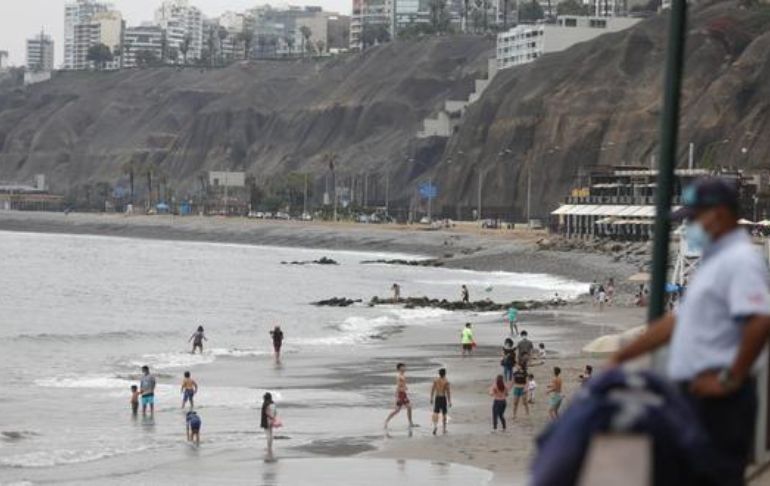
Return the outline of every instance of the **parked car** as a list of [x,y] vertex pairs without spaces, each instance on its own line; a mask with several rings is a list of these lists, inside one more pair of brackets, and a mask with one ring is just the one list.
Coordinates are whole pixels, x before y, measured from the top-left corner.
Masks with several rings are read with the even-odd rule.
[[303,221],[311,221],[313,220],[313,216],[309,213],[305,212],[300,216],[300,219]]
[[498,220],[492,219],[486,219],[482,221],[482,228],[489,229],[497,229],[499,228],[499,224]]
[[285,212],[276,212],[274,216],[276,218],[274,219],[285,220],[290,220],[291,218],[289,214]]
[[420,224],[424,224],[427,225],[431,224],[431,219],[426,216],[422,218],[421,218],[419,222]]

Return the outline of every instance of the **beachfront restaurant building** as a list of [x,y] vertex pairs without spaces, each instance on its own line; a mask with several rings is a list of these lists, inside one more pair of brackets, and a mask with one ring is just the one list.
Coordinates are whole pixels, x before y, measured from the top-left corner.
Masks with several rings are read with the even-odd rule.
[[[574,189],[561,206],[551,212],[550,228],[552,232],[560,234],[568,238],[591,238],[595,237],[626,241],[644,241],[652,238],[654,221],[656,216],[655,195],[657,184],[657,170],[641,167],[621,166],[619,167],[599,167],[593,170],[589,176],[588,186]],[[735,180],[741,190],[742,199],[749,199],[757,190],[741,172],[732,170],[682,169],[676,171],[673,199],[674,207],[678,207],[682,189],[699,177],[715,175]]]

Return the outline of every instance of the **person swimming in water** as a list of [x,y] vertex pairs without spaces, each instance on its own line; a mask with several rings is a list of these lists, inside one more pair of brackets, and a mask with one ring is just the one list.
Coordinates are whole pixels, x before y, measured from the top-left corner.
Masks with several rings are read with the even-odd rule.
[[395,409],[387,416],[385,423],[385,428],[387,429],[389,423],[392,418],[400,412],[402,408],[406,408],[410,428],[414,427],[414,424],[412,420],[412,409],[410,401],[407,394],[406,367],[403,363],[398,363],[396,368],[397,370],[396,398]]
[[185,408],[187,402],[189,401],[190,405],[190,410],[194,409],[194,396],[198,390],[198,385],[196,381],[192,379],[190,371],[185,371],[183,380],[181,386],[180,390],[183,395],[182,408]]
[[434,405],[432,418],[433,424],[433,435],[436,435],[437,432],[439,413],[442,417],[443,433],[447,433],[447,425],[448,407],[451,407],[451,395],[450,384],[446,377],[446,369],[442,368],[438,371],[438,377],[434,381],[431,391],[430,402]]
[[203,341],[208,339],[205,336],[203,326],[199,326],[196,331],[188,340],[188,343],[191,342],[193,343],[192,354],[195,354],[196,349],[199,349],[201,354],[203,353]]

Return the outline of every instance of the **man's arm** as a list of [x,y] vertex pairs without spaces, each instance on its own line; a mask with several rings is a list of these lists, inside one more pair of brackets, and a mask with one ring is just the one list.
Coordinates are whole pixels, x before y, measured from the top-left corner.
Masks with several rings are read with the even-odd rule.
[[610,359],[611,364],[618,365],[659,348],[668,342],[672,335],[676,319],[673,313],[667,313],[656,321],[652,323],[646,331],[638,338],[614,354]]
[[749,375],[753,364],[766,345],[770,336],[770,316],[764,315],[754,315],[749,318],[745,324],[737,355],[730,369],[731,380],[733,383],[733,387],[725,387],[723,383],[719,378],[719,372],[717,371],[703,373],[694,380],[690,388],[691,392],[700,396],[723,396],[730,393],[744,382]]
[[451,407],[452,402],[451,397],[451,387],[449,383],[447,383],[446,388],[446,393],[448,405]]
[[749,375],[752,366],[756,359],[767,344],[768,338],[770,335],[770,316],[764,315],[756,315],[749,318],[745,325],[741,342],[736,358],[731,368],[731,372],[733,379],[740,383]]
[[434,398],[436,387],[436,382],[434,381],[432,385],[431,391],[430,394],[430,403],[432,404],[434,400]]

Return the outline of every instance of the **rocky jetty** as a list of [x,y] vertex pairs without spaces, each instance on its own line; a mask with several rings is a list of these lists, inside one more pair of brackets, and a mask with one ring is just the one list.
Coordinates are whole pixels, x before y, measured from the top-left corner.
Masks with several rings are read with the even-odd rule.
[[306,265],[310,264],[325,265],[339,265],[339,263],[333,259],[327,257],[323,257],[317,260],[303,261],[293,261],[289,262],[285,261],[282,261],[281,264],[286,265]]
[[[482,300],[470,302],[454,301],[424,297],[409,297],[396,300],[374,296],[368,301],[369,306],[401,304],[407,309],[422,308],[437,308],[451,311],[466,310],[476,312],[503,312],[512,307],[521,310],[531,310],[563,306],[567,305],[567,301],[555,298],[541,301],[535,300],[513,301],[506,303],[499,303],[488,300]],[[350,299],[343,297],[335,297],[312,303],[313,305],[320,306],[346,307],[356,303],[362,303],[361,299]]]
[[379,259],[375,260],[368,260],[360,262],[362,264],[379,264],[400,265],[411,266],[434,267],[440,267],[444,265],[444,261],[437,259],[409,260],[400,259]]
[[347,307],[352,305],[356,303],[361,303],[363,299],[353,299],[333,297],[333,298],[321,300],[322,301],[313,302],[312,305],[320,306],[339,307]]

